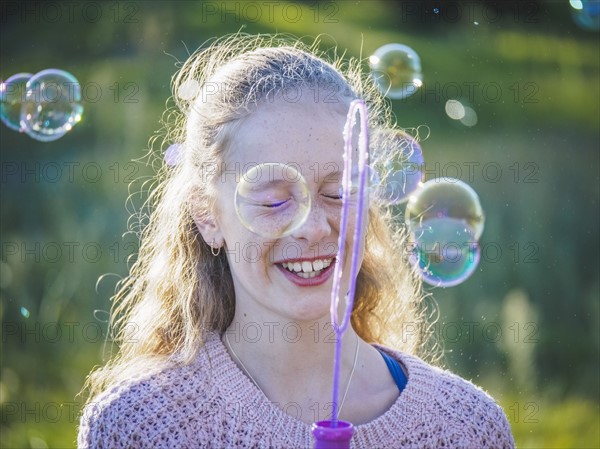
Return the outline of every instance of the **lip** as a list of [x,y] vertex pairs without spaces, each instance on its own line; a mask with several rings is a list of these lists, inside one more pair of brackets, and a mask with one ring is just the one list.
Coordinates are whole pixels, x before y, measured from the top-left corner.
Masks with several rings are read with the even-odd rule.
[[297,262],[301,263],[304,261],[308,261],[312,262],[317,260],[332,259],[333,264],[336,260],[337,256],[338,255],[335,254],[331,255],[324,255],[316,257],[297,258],[289,259],[285,259],[278,261],[273,262],[273,263],[278,264],[289,263],[293,263]]
[[286,262],[297,262],[319,260],[315,258],[297,259],[281,262],[276,264],[276,267],[282,272],[285,277],[297,286],[306,287],[317,286],[327,282],[334,272],[334,268],[337,262],[335,256],[330,266],[322,270],[320,274],[314,277],[305,279],[297,276],[282,266],[281,263]]

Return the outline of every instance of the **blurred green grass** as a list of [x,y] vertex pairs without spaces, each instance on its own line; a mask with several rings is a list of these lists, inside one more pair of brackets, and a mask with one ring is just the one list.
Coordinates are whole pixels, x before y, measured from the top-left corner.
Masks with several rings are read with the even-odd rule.
[[507,414],[518,448],[587,448],[592,449],[598,447],[600,440],[598,424],[600,416],[597,402],[575,397],[571,397],[558,402],[542,398],[515,396],[510,397],[501,396],[500,404]]

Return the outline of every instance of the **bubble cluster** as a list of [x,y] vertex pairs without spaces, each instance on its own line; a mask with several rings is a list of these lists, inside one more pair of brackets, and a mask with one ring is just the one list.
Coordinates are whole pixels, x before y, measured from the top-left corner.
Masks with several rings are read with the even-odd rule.
[[469,185],[457,179],[449,178],[439,178],[426,181],[410,196],[405,213],[405,220],[411,235],[412,247],[410,262],[419,269],[425,282],[435,286],[449,287],[464,281],[473,273],[479,262],[480,256],[477,241],[483,232],[484,224],[484,214],[477,194]]
[[403,44],[391,43],[378,48],[369,59],[371,74],[377,86],[383,94],[392,99],[402,99],[410,96],[415,93],[422,84],[423,77],[421,71],[421,63],[418,54],[411,48]]
[[[477,241],[483,232],[484,215],[477,195],[473,189],[460,180],[447,178],[430,180],[424,183],[423,169],[424,165],[423,151],[416,138],[398,129],[388,129],[375,131],[371,136],[370,153],[378,155],[375,174],[380,174],[377,178],[371,176],[371,184],[376,184],[375,197],[379,204],[395,207],[406,202],[405,218],[412,245],[409,260],[418,271],[424,281],[433,286],[449,287],[465,281],[475,270],[481,257]],[[383,94],[392,99],[404,99],[415,93],[423,83],[420,58],[414,50],[404,44],[390,43],[377,49],[369,59],[371,75],[377,87]],[[468,127],[476,126],[478,119],[476,111],[465,102],[458,99],[448,99],[445,105],[446,116]],[[571,0],[571,4],[583,16],[595,16],[588,2]]]
[[83,110],[81,88],[76,78],[68,72],[57,69],[46,69],[34,75],[23,73],[12,76],[0,85],[1,119],[7,126],[14,130],[25,133],[35,140],[46,142],[59,139],[69,131],[80,121]]
[[311,208],[311,198],[308,186],[302,174],[291,165],[276,163],[263,163],[253,167],[242,175],[235,192],[235,210],[242,224],[248,229],[257,234],[267,238],[279,238],[289,235],[306,221]]

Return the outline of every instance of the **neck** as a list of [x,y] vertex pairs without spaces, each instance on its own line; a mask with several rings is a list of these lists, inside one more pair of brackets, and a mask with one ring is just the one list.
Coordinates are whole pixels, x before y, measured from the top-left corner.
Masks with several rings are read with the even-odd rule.
[[[336,335],[329,318],[307,322],[285,322],[274,320],[250,320],[242,315],[241,320],[237,315],[222,338],[234,361],[257,385],[270,400],[284,403],[294,401],[331,400],[334,355]],[[356,363],[356,350],[360,341],[350,325],[343,335],[340,372],[340,391],[339,400],[341,401],[353,368]]]

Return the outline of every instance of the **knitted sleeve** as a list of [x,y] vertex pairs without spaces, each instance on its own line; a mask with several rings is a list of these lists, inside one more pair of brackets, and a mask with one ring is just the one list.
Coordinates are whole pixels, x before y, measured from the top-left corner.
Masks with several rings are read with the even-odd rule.
[[479,436],[481,441],[481,447],[509,449],[515,449],[515,444],[507,417],[501,408],[495,403],[494,403],[487,406],[488,413],[485,417]]
[[85,449],[113,449],[132,447],[143,447],[139,440],[140,436],[136,434],[136,406],[133,401],[138,402],[133,393],[120,386],[99,396],[95,402],[87,404],[81,416],[78,437],[78,448]]
[[446,415],[448,426],[441,432],[446,436],[449,447],[461,448],[496,449],[514,449],[515,445],[509,423],[501,407],[485,392],[466,380],[453,376],[452,381],[444,382],[440,388],[436,407],[438,412]]

